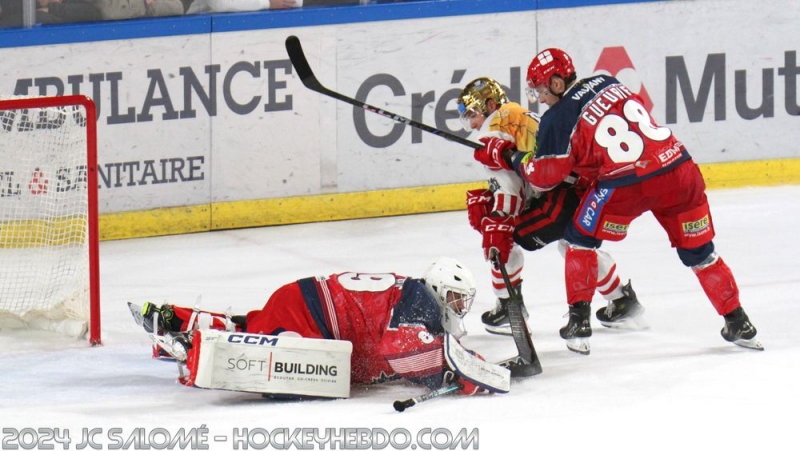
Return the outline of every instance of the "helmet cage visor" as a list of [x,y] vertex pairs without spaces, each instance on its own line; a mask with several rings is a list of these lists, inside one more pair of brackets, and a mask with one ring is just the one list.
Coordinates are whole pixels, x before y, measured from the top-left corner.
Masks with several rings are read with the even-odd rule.
[[535,87],[529,86],[531,85],[525,87],[525,92],[528,99],[529,103],[537,103],[542,96],[551,93],[549,89],[546,85],[542,84]]
[[463,318],[470,310],[476,294],[476,288],[466,289],[449,286],[441,286],[441,297],[447,307],[459,318]]

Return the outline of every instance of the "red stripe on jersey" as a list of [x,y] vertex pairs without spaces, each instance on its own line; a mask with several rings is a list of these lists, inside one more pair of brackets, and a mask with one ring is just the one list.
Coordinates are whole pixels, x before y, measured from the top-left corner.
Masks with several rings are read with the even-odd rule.
[[518,216],[521,210],[522,202],[520,196],[509,195],[502,193],[495,193],[495,204],[494,211],[502,212],[510,216]]
[[330,331],[337,340],[341,339],[341,333],[336,315],[336,310],[334,306],[331,293],[327,283],[328,279],[323,277],[317,277],[318,287],[323,299],[322,305],[323,304]]
[[511,215],[514,216],[518,216],[521,210],[522,202],[521,203],[521,198],[513,195],[512,199],[512,203],[511,208],[512,212]]

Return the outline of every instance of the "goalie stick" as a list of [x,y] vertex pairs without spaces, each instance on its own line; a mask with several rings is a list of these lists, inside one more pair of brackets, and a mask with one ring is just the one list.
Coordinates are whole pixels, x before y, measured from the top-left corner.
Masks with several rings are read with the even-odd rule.
[[542,373],[542,367],[532,341],[531,335],[522,312],[522,294],[512,286],[507,270],[500,258],[499,253],[495,252],[492,256],[492,260],[499,269],[503,277],[504,283],[510,296],[507,305],[509,319],[512,335],[519,354],[518,356],[507,360],[500,364],[509,368],[512,377],[527,377]]
[[311,90],[396,121],[438,136],[474,149],[484,148],[483,144],[468,140],[454,134],[429,126],[425,124],[399,115],[365,103],[356,99],[341,94],[325,87],[318,81],[311,68],[305,55],[298,37],[292,35],[286,38],[285,46],[291,62],[295,69],[298,76],[305,87]]

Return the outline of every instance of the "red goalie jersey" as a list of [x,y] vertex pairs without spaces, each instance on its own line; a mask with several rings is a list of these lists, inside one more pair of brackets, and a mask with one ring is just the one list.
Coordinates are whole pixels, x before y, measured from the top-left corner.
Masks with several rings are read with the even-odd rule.
[[[440,306],[427,289],[423,280],[396,275],[391,273],[373,274],[347,272],[323,277],[306,278],[285,285],[273,293],[262,310],[248,312],[244,332],[271,335],[289,335],[310,338],[345,340],[352,342],[351,367],[351,383],[374,383],[401,377],[434,388],[441,386],[445,365],[443,355],[443,329]],[[181,330],[185,330],[193,311],[187,308],[174,307],[175,314],[182,322]],[[223,315],[216,314],[211,328],[225,329]]]
[[402,277],[390,273],[380,274],[342,273],[329,276],[303,279],[284,286],[275,292],[262,310],[249,313],[247,317],[247,332],[274,335],[292,332],[304,337],[352,341],[353,346],[352,361],[352,379],[353,383],[378,382],[392,378],[402,377],[434,387],[441,386],[443,371],[443,331],[440,309],[436,301],[428,292],[422,280]]

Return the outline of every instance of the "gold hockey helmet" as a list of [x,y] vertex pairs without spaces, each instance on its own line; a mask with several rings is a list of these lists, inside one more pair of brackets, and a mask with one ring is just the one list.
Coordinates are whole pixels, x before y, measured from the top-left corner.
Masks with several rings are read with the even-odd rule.
[[480,77],[470,82],[461,92],[457,100],[459,113],[462,124],[467,131],[473,130],[470,118],[479,115],[486,117],[488,114],[486,105],[489,99],[495,100],[498,107],[508,102],[508,99],[503,89],[497,81],[487,77]]

